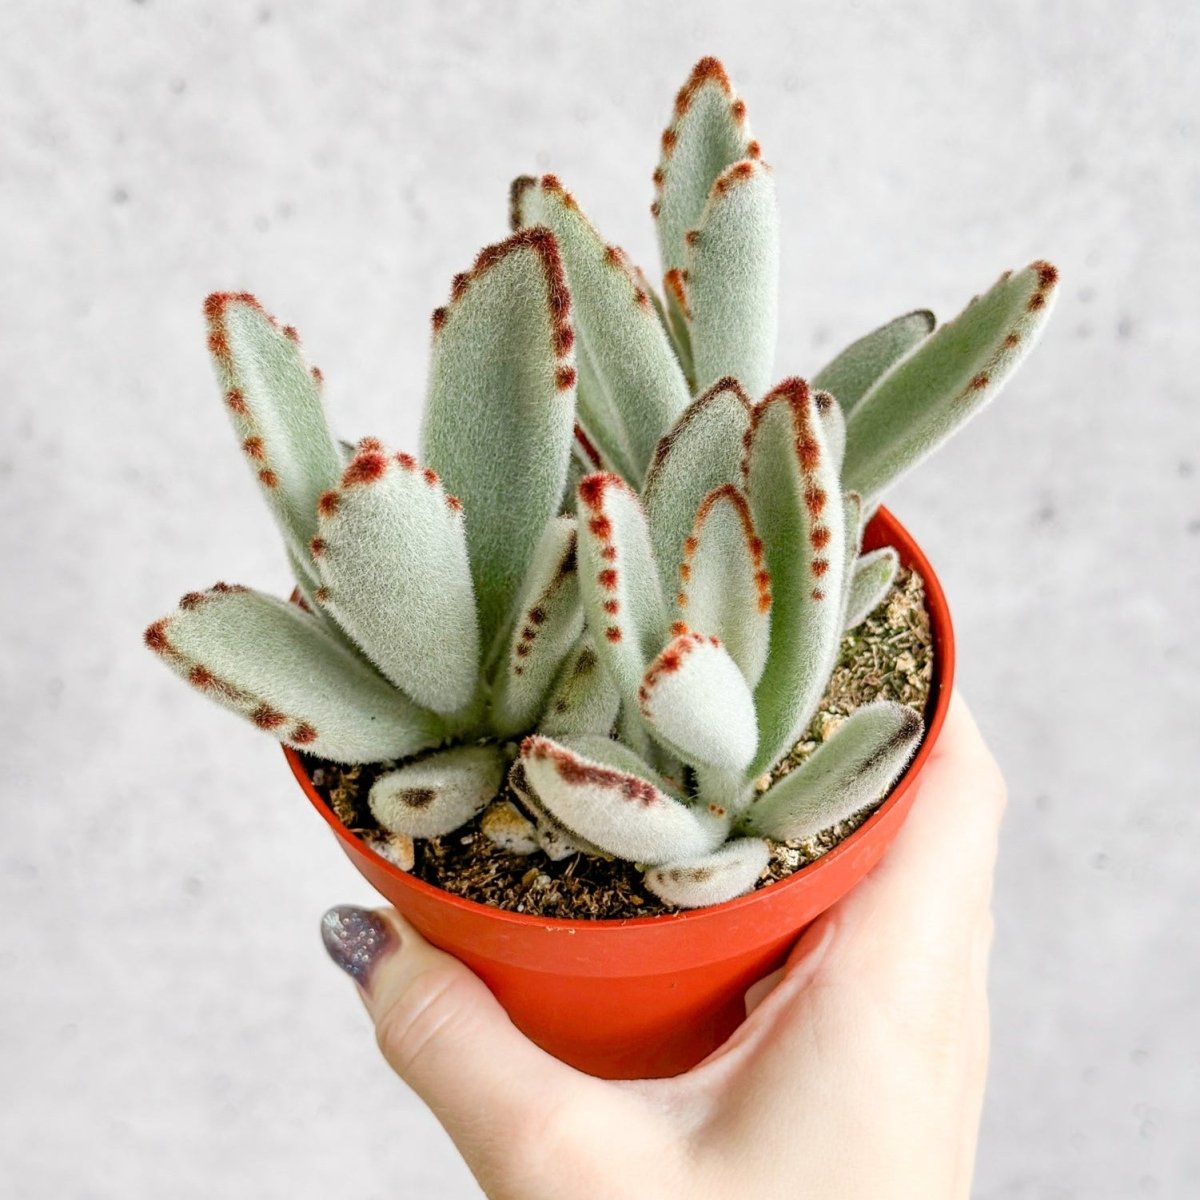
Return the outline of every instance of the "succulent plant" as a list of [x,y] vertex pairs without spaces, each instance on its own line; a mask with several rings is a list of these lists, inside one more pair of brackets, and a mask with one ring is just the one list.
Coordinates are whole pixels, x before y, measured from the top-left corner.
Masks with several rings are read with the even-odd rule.
[[145,642],[194,686],[292,746],[341,763],[384,762],[368,798],[379,824],[401,838],[440,836],[478,816],[492,841],[514,852],[601,853],[639,863],[650,891],[682,908],[719,902],[751,889],[768,861],[768,839],[806,838],[880,799],[905,766],[924,732],[912,709],[883,701],[858,709],[804,764],[762,790],[756,785],[801,737],[825,690],[842,639],[887,594],[900,564],[892,548],[861,554],[862,530],[883,492],[988,401],[1035,341],[1055,296],[1056,270],[1044,261],[1005,276],[944,327],[923,309],[900,317],[851,345],[811,379],[773,380],[778,284],[778,222],[772,176],[722,66],[703,58],[679,93],[654,174],[663,298],[618,248],[606,243],[556,176],[518,177],[510,192],[511,237],[483,251],[434,314],[432,357],[420,459],[365,438],[347,455],[328,432],[319,372],[304,363],[294,330],[277,325],[248,294],[217,294],[208,299],[209,344],[235,431],[283,535],[304,607],[224,584],[183,597],[178,612],[149,626]]

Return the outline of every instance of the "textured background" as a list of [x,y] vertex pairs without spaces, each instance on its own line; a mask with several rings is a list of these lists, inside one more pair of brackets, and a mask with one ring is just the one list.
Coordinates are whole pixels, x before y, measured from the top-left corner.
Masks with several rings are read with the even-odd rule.
[[605,231],[645,263],[653,258],[649,176],[674,90],[702,52],[725,58],[777,173],[786,239],[780,372],[813,370],[839,345],[894,314],[927,303],[945,318],[1003,269],[1045,253],[1064,270],[1060,308],[1042,347],[999,403],[890,500],[936,562],[956,613],[964,684],[1013,788],[998,885],[993,1069],[975,1194],[988,1200],[1200,1195],[1200,995],[1196,597],[1200,590],[1200,422],[1197,417],[1198,7],[1183,1],[766,3],[751,14],[723,2],[530,4],[6,2],[0,9],[0,449],[5,761],[0,836],[0,1181],[10,1198],[476,1196],[476,1189],[434,1121],[379,1063],[351,987],[322,960],[315,923],[327,903],[370,897],[290,783],[277,750],[184,688],[139,648],[140,629],[185,590],[223,578],[286,589],[277,539],[229,436],[204,353],[199,301],[213,287],[251,288],[300,331],[324,373],[337,427],[415,444],[430,311],[479,246],[504,234],[505,185],[518,171],[556,169]]

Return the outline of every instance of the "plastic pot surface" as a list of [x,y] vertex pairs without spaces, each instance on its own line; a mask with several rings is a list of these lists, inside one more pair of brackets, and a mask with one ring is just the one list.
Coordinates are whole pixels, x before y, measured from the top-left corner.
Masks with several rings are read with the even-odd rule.
[[744,993],[752,984],[781,965],[804,927],[848,892],[881,858],[912,806],[915,783],[941,731],[950,697],[954,668],[953,632],[945,597],[928,561],[907,532],[886,509],[880,509],[865,530],[864,551],[891,544],[905,565],[923,577],[932,629],[934,662],[925,738],[903,776],[873,815],[829,853],[785,879],[717,906],[646,918],[568,921],[506,911],[457,897],[404,872],[371,851],[343,825],[316,792],[297,753],[284,749],[298,782],[359,872],[432,943],[462,960],[486,982],[520,1030],[555,1056],[586,1072],[606,1078],[666,1077],[689,1069],[725,1041],[744,1018]]

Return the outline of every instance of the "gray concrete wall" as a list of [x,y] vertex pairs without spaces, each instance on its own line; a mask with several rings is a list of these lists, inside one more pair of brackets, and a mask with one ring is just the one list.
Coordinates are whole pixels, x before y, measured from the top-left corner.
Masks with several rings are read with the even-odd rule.
[[430,311],[478,246],[504,234],[505,185],[517,171],[556,169],[612,238],[651,261],[650,173],[674,88],[702,52],[726,59],[777,174],[786,238],[780,371],[811,370],[836,346],[896,312],[927,303],[946,317],[1004,267],[1050,255],[1066,280],[1050,334],[999,404],[893,495],[892,506],[930,552],[955,608],[964,686],[1007,769],[1013,792],[998,880],[994,1063],[975,1194],[987,1200],[1200,1195],[1197,741],[1200,502],[1197,7],[1182,0],[950,3],[621,4],[9,2],[0,8],[0,453],[5,759],[0,831],[0,1191],[19,1198],[476,1195],[437,1124],[378,1062],[351,988],[324,962],[314,927],[327,903],[371,899],[287,778],[278,751],[182,687],[138,647],[141,628],[185,590],[221,578],[287,588],[277,543],[221,415],[204,350],[198,302],[213,287],[250,287],[305,334],[340,430],[415,443]]

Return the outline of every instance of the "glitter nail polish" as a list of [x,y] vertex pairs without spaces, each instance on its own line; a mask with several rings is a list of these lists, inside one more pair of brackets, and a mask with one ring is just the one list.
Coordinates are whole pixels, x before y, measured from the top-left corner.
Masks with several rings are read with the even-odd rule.
[[331,959],[365,989],[369,988],[371,975],[375,966],[396,945],[396,939],[389,926],[377,915],[369,910],[351,905],[340,905],[332,908],[323,916],[321,924],[322,939]]

